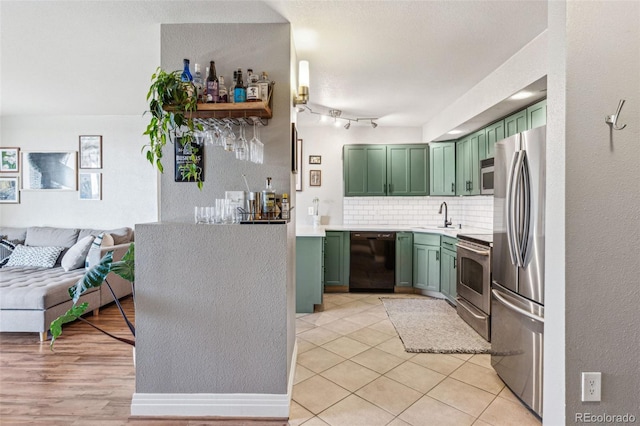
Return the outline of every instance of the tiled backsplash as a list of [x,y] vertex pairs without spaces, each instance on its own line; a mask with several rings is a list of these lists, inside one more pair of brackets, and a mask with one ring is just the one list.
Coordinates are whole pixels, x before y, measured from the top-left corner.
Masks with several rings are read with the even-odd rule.
[[441,203],[446,201],[448,208],[448,218],[457,227],[459,223],[464,227],[471,227],[491,230],[493,226],[493,196],[474,196],[470,197],[343,197],[343,224],[348,225],[405,225],[428,226],[441,226],[444,222],[444,208],[442,214],[438,214]]

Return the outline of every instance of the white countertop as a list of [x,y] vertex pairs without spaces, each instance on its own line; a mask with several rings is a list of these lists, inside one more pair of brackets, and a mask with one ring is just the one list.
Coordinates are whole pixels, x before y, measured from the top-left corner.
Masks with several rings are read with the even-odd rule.
[[323,225],[315,227],[309,225],[296,227],[296,237],[324,237],[327,231],[370,231],[393,232],[408,232],[433,233],[455,237],[459,234],[486,234],[491,233],[491,230],[471,227],[453,228],[424,227],[413,225]]

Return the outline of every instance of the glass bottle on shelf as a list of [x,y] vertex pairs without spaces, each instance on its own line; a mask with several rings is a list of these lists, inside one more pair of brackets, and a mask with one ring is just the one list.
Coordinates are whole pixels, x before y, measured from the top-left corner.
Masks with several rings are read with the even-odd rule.
[[246,102],[256,102],[261,100],[260,95],[258,83],[258,74],[251,73],[248,78],[249,78],[249,83],[246,89]]
[[193,81],[193,78],[190,72],[189,67],[190,62],[189,59],[183,59],[183,71],[181,75],[181,81],[185,82],[189,82]]
[[237,71],[234,70],[233,75],[233,76],[228,92],[229,103],[235,103],[235,89],[237,82]]
[[207,77],[206,88],[206,103],[214,103],[219,102],[219,82],[214,61],[210,61],[209,72]]
[[267,73],[263,71],[262,74],[261,78],[258,83],[260,98],[263,102],[267,103],[269,98],[269,93],[271,89],[270,84]]
[[275,192],[271,185],[272,177],[266,177],[266,188],[262,192],[262,219],[274,219],[275,207]]
[[204,83],[200,69],[200,65],[196,62],[194,65],[194,70],[193,83],[195,87],[196,91],[197,101],[202,103],[204,100],[204,87],[205,89]]
[[234,90],[234,103],[241,103],[246,102],[246,88],[245,88],[242,76],[242,72],[240,68],[238,68],[237,75],[237,79],[236,84]]
[[218,103],[228,103],[228,94],[227,89],[224,82],[224,78],[225,77],[221,76],[218,79]]

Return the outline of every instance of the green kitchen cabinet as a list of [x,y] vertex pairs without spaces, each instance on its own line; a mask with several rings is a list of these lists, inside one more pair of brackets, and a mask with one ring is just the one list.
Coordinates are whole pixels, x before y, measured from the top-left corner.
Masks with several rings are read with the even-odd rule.
[[440,292],[440,236],[433,234],[414,234],[413,257],[413,287],[419,289]]
[[505,138],[505,127],[504,120],[501,120],[486,127],[486,141],[485,158],[489,158],[494,157],[494,153],[495,143]]
[[350,233],[345,231],[327,231],[324,239],[325,243],[324,248],[324,282],[325,286],[348,286],[349,284]]
[[448,300],[455,305],[457,293],[456,287],[457,277],[457,251],[456,247],[457,239],[443,235],[441,245],[440,286],[441,286],[440,291],[445,297]]
[[532,129],[538,127],[546,125],[547,119],[547,104],[546,99],[533,105],[529,106],[526,110],[528,129]]
[[459,140],[456,144],[456,195],[478,195],[480,192],[480,174],[479,165],[480,157],[485,155],[485,146],[486,136],[483,130],[467,136]]
[[345,145],[343,150],[344,164],[344,196],[381,196],[386,195],[386,181],[387,177],[386,168],[387,162],[386,145]]
[[396,232],[396,250],[395,273],[395,285],[399,287],[411,287],[413,278],[413,233],[409,232]]
[[527,114],[526,110],[521,110],[509,116],[504,119],[504,136],[505,138],[522,132],[528,129],[527,120]]
[[433,196],[451,196],[456,195],[456,146],[455,142],[439,142],[429,144],[429,175],[430,189],[429,194]]
[[428,158],[428,148],[426,144],[418,145],[387,145],[387,163],[386,194],[392,196],[423,196],[428,195],[428,176],[427,172]]
[[321,237],[296,237],[296,313],[314,313],[314,305],[319,305],[323,303],[324,255],[324,239]]

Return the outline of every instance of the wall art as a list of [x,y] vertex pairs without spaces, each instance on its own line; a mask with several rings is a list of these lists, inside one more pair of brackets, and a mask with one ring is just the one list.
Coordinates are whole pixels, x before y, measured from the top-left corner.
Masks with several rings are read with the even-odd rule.
[[0,172],[5,173],[19,173],[19,148],[9,147],[2,147],[0,150]]
[[65,151],[63,152],[22,152],[22,190],[77,190],[77,151]]
[[193,163],[191,157],[192,149],[192,145],[196,147],[198,151],[195,157],[196,159],[195,163],[201,174],[201,181],[205,181],[204,164],[204,145],[193,142],[185,144],[182,143],[182,137],[176,137],[174,145],[175,147],[174,182],[196,182],[194,177],[184,178],[181,169]]
[[321,156],[319,155],[310,155],[309,158],[309,164],[315,164],[320,165],[321,163]]
[[16,175],[16,177],[0,177],[0,203],[19,203],[19,179]]
[[79,172],[79,200],[102,200],[101,173],[89,172]]
[[80,169],[98,169],[102,168],[102,136],[92,135],[83,135],[79,137]]
[[310,181],[309,185],[312,186],[321,186],[321,170],[310,170]]

